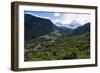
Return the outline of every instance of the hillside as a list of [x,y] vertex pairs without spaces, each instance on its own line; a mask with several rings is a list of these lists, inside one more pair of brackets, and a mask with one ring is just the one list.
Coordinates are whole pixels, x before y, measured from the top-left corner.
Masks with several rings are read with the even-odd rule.
[[33,38],[39,36],[47,34],[55,30],[55,26],[56,27],[50,20],[37,17],[33,16],[29,14],[25,14],[25,19],[24,17],[25,21],[25,38],[29,38],[30,35],[31,39],[33,36]]
[[[85,59],[90,58],[90,23],[84,24],[83,26],[79,26],[79,27],[75,29],[71,29],[64,27],[60,27],[56,26],[48,19],[41,18],[34,16],[26,14],[25,15],[25,59],[23,60],[28,61],[34,61],[51,60],[59,60],[76,59]],[[27,41],[28,39],[28,43]]]
[[90,23],[88,23],[84,24],[84,25],[79,27],[73,31],[73,35],[81,35],[85,33],[90,32]]

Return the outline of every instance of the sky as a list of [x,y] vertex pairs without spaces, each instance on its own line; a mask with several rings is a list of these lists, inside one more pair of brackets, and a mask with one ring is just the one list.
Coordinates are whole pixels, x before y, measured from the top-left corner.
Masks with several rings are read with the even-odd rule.
[[[78,23],[82,25],[86,24],[86,23],[90,22],[90,14],[88,13],[79,13],[65,12],[46,12],[40,11],[42,12],[38,11],[24,11],[25,14],[29,14],[39,17],[49,19],[56,25],[59,26],[65,26],[72,23]],[[56,23],[60,23],[60,25],[58,24]]]

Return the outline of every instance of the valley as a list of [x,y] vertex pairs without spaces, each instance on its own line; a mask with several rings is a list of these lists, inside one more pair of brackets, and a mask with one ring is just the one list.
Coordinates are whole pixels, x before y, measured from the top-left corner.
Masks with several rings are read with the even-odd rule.
[[24,37],[25,39],[24,46],[25,44],[24,49],[25,47],[24,56],[24,61],[36,61],[53,60],[61,60],[78,59],[85,59],[90,58],[90,23],[87,23],[82,26],[77,27],[79,28],[73,29],[62,27],[55,26],[50,20],[29,15],[25,15],[25,37]]

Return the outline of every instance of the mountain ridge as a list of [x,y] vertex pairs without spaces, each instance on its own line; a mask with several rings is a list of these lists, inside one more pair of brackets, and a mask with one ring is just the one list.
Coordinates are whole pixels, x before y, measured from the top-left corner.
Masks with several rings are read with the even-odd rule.
[[[54,31],[56,26],[54,25],[53,24],[50,20],[36,17],[28,14],[25,14],[24,19],[25,19],[24,23],[25,21],[25,27],[24,25],[25,29],[24,31],[25,35],[25,38],[29,38],[27,37],[29,36],[35,37],[47,34],[53,31]],[[49,26],[49,27],[48,28],[48,26]]]
[[51,20],[47,19],[34,16],[29,14],[25,14],[25,18],[24,16],[25,20],[24,23],[25,21],[25,27],[24,25],[25,31],[24,29],[25,37],[26,39],[31,38],[29,39],[34,38],[39,36],[48,35],[46,34],[50,35],[48,34],[55,32],[56,30],[59,31],[55,33],[56,36],[57,33],[62,35],[66,34],[69,35],[67,34],[74,35],[78,35],[88,32],[90,32],[90,23],[87,23],[83,25],[76,28],[77,29],[72,29],[65,27],[59,27],[54,24]]

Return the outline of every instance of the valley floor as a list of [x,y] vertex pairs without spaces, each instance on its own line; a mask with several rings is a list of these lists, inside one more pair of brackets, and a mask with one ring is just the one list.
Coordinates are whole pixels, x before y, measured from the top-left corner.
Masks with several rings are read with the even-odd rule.
[[60,36],[57,38],[56,39],[39,37],[32,39],[30,42],[26,43],[25,44],[25,51],[23,52],[25,52],[24,56],[25,54],[24,59],[26,61],[37,61],[52,60],[61,60],[76,59],[85,59],[90,58],[90,38],[89,34],[83,34],[85,35],[80,35],[68,36],[64,35]]

